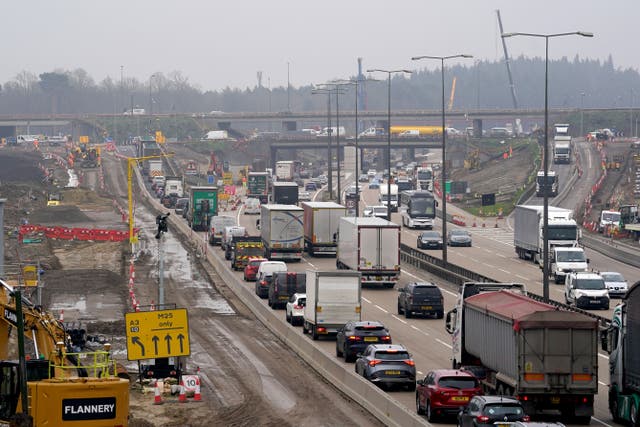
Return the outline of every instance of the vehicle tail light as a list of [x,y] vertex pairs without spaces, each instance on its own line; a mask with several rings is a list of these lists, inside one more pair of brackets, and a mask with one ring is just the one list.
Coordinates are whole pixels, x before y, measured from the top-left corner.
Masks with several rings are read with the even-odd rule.
[[412,360],[404,360],[404,363],[410,366],[415,366],[415,362]]
[[302,309],[303,309],[304,306],[300,305],[294,305],[293,308],[297,310]]
[[318,327],[317,330],[318,333],[322,333],[326,332],[326,328],[324,327]]
[[370,361],[369,362],[369,366],[376,366],[378,364],[382,363],[382,360],[375,359]]
[[592,375],[590,374],[573,374],[572,377],[573,381],[591,381],[592,379]]
[[528,401],[529,399],[527,395],[521,395],[523,396],[518,396],[518,400]]
[[530,416],[528,415],[524,415],[522,421],[525,422],[530,422]]
[[350,341],[361,341],[362,339],[361,337],[357,336],[349,336],[348,339]]
[[389,341],[391,340],[390,336],[383,336],[379,339],[381,339],[381,341]]
[[544,381],[544,374],[540,373],[525,373],[524,376],[524,380],[527,381]]
[[489,417],[485,415],[480,415],[476,417],[477,422],[483,424],[485,424],[489,422]]

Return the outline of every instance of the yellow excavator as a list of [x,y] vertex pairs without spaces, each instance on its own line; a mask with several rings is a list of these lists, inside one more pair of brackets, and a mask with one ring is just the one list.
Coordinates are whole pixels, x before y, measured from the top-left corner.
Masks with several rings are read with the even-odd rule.
[[[128,425],[129,402],[129,380],[117,377],[115,361],[110,355],[110,346],[106,344],[104,350],[91,353],[73,353],[70,338],[66,332],[63,324],[50,314],[33,304],[1,279],[0,281],[0,420],[9,421],[16,413],[28,413],[33,419],[33,427],[51,426],[116,427]],[[25,338],[32,342],[22,370],[20,361],[8,360],[11,346],[15,346],[10,334],[18,329],[21,324]],[[16,301],[19,295],[21,303],[22,321],[20,321]],[[26,380],[27,399],[21,394]],[[18,338],[18,343],[25,340]]]

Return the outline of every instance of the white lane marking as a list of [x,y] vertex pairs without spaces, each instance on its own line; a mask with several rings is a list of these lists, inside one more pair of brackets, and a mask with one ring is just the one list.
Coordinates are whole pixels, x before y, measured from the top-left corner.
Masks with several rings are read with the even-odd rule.
[[317,269],[317,267],[307,259],[308,258],[303,257],[303,260],[308,264],[315,269]]
[[389,312],[385,309],[376,304],[374,306],[385,313],[387,313]]
[[367,303],[371,304],[371,301],[366,298],[362,297],[360,298]]
[[452,349],[452,346],[449,344],[448,344],[441,340],[436,338],[435,340],[441,344],[449,348],[450,349]]
[[400,318],[395,315],[392,315],[393,318],[403,323],[403,324],[407,324],[408,323],[404,320]]
[[529,278],[523,276],[518,274],[515,275],[515,276],[521,279],[525,280],[529,280]]
[[609,427],[613,427],[613,426],[597,418],[592,416],[592,419],[604,425],[605,426]]
[[[419,280],[423,280],[422,278],[411,273],[403,270],[402,273],[410,276],[414,278]],[[452,296],[457,297],[458,295],[459,294],[455,293],[443,288],[440,288],[442,292],[444,292],[451,295]]]
[[609,385],[601,381],[598,381],[599,384],[603,386],[607,386]]
[[482,249],[486,252],[492,254],[494,253],[494,251],[487,249]]
[[506,256],[499,253],[496,254],[496,255],[502,258],[508,258]]
[[424,375],[422,371],[417,371],[417,374],[422,375]]
[[478,263],[479,261],[477,259],[470,257],[468,259],[475,263]]
[[601,353],[598,353],[598,356],[605,359],[609,359],[609,357]]
[[415,330],[419,331],[419,328],[414,325],[410,325],[411,328]]
[[510,272],[501,268],[499,268],[499,270],[505,273],[510,274],[511,274]]

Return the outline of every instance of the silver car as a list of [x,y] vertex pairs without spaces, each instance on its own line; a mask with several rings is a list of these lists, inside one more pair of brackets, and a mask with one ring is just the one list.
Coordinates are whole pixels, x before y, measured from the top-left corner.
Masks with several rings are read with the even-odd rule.
[[620,273],[616,272],[600,272],[600,276],[603,278],[610,297],[617,297],[621,298],[624,297],[628,289],[628,283],[626,279]]
[[472,240],[471,236],[469,232],[463,229],[453,229],[447,232],[447,244],[450,246],[465,246],[472,247]]

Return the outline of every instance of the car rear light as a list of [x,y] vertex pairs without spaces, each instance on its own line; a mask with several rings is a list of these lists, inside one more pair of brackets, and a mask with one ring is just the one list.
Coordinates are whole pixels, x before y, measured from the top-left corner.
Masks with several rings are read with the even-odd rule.
[[525,422],[530,422],[530,416],[528,415],[524,415],[522,421]]
[[489,422],[489,417],[485,415],[480,415],[476,417],[477,422],[483,424],[485,424]]
[[303,309],[304,306],[298,305],[294,305],[293,308],[297,310],[302,309]]
[[379,338],[382,340],[380,341],[389,341],[391,340],[390,336],[383,336]]
[[318,333],[322,333],[326,332],[326,328],[324,327],[317,327],[317,331]]
[[378,364],[382,363],[382,360],[375,359],[370,361],[369,362],[369,366],[376,366]]
[[415,362],[412,360],[404,360],[404,363],[410,366],[415,366]]
[[349,336],[348,339],[350,341],[361,341],[362,339],[361,337],[357,336]]

